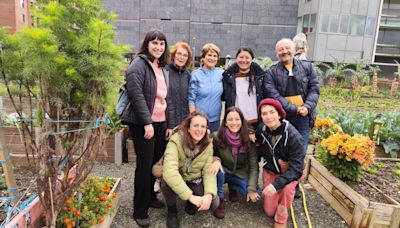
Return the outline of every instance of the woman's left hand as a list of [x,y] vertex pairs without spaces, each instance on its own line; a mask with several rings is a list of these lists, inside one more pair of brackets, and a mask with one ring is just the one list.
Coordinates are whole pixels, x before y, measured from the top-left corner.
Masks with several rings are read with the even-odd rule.
[[209,194],[206,194],[202,197],[203,199],[201,204],[199,208],[198,207],[198,211],[208,210],[210,207],[212,200],[212,195],[208,193]]
[[276,190],[272,184],[269,184],[268,186],[264,188],[263,193],[263,195],[267,196],[271,196],[276,193]]
[[250,133],[252,134],[249,134],[249,140],[254,143],[255,143],[256,139],[256,137],[254,133]]
[[260,195],[256,192],[248,192],[247,197],[247,201],[248,203],[251,199],[252,202],[255,202],[259,200],[260,199]]
[[213,176],[217,175],[218,171],[221,170],[221,172],[225,172],[223,170],[222,164],[221,166],[221,161],[219,160],[215,160],[212,164],[209,169],[209,174]]

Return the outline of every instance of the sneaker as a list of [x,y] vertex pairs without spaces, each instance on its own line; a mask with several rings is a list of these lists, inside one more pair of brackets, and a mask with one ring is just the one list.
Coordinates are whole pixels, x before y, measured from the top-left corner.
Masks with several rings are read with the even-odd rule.
[[175,207],[168,208],[167,219],[167,223],[166,221],[167,228],[179,228],[179,221],[177,215],[177,208]]
[[184,209],[187,214],[192,215],[196,214],[197,209],[196,206],[189,201],[186,201],[185,204]]
[[157,178],[154,185],[154,192],[156,193],[160,193],[161,191],[161,182],[159,178]]
[[149,206],[149,207],[154,208],[162,208],[164,207],[164,203],[158,199],[157,198],[155,199],[150,201]]
[[220,199],[220,204],[217,209],[216,208],[213,212],[213,215],[217,218],[221,219],[225,217],[225,212],[226,210],[225,205],[225,201],[222,197],[222,199]]
[[149,227],[150,225],[150,219],[148,218],[142,218],[144,219],[140,218],[136,218],[134,219],[138,226],[141,227]]
[[229,201],[234,202],[240,201],[239,200],[238,192],[234,189],[233,185],[229,184],[228,183],[229,195]]

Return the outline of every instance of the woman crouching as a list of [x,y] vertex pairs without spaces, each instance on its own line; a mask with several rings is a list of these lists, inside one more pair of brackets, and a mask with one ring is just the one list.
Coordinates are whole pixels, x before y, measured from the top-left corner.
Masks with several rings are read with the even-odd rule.
[[278,100],[268,98],[261,101],[258,108],[262,121],[257,130],[256,137],[260,145],[259,152],[264,161],[263,168],[263,179],[264,211],[268,217],[274,217],[275,222],[274,227],[287,227],[288,210],[294,199],[295,188],[302,175],[304,167],[304,158],[305,156],[303,144],[303,139],[299,132],[285,119],[286,114]]
[[209,210],[207,209],[215,210],[219,205],[219,199],[217,195],[216,177],[208,173],[213,160],[213,151],[212,144],[207,131],[208,123],[208,118],[203,112],[197,111],[193,111],[181,124],[177,132],[173,133],[167,146],[164,156],[162,190],[168,208],[167,223],[167,227],[179,227],[179,222],[177,215],[176,196],[186,201],[185,206],[185,211],[189,214],[194,215],[196,211]]

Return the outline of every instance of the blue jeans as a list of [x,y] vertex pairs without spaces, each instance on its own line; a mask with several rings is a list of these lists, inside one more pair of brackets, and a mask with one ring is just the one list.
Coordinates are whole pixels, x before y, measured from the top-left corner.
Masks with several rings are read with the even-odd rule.
[[307,150],[309,134],[310,130],[309,123],[309,116],[305,116],[305,117],[297,115],[298,116],[288,116],[286,119],[296,128],[303,138],[304,153],[306,154]]
[[220,120],[216,120],[218,121],[210,122],[209,123],[209,128],[211,132],[212,133],[218,131],[220,124]]
[[220,171],[219,171],[217,175],[217,193],[220,199],[224,198],[224,191],[223,187],[224,183],[232,184],[235,190],[237,191],[242,195],[246,196],[247,194],[248,178],[241,178],[233,174],[230,174],[226,172],[224,173]]

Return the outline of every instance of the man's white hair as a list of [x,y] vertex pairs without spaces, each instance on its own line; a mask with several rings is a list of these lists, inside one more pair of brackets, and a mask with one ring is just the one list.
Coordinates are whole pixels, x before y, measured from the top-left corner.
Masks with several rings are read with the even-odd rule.
[[282,43],[287,43],[292,46],[293,50],[295,48],[295,44],[291,39],[287,38],[283,38],[281,39],[276,43],[275,50],[277,50],[278,45],[280,45]]

